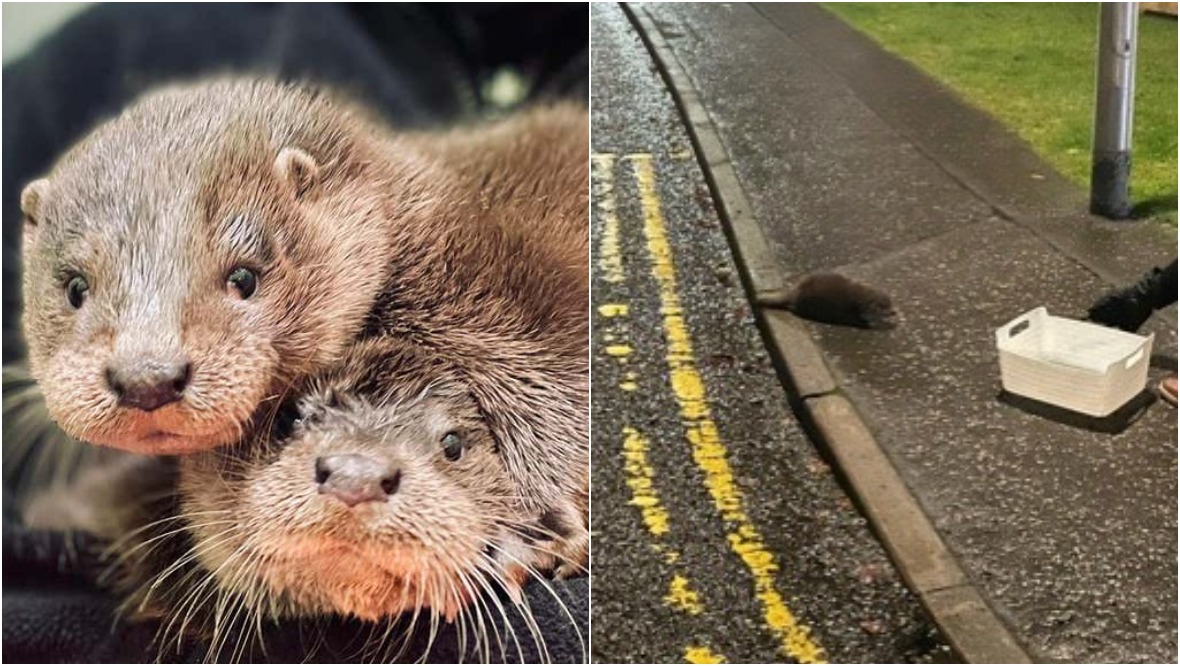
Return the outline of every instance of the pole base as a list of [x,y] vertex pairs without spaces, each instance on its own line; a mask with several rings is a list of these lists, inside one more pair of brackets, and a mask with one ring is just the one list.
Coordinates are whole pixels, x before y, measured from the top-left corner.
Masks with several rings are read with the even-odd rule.
[[1122,220],[1131,218],[1132,208],[1129,198],[1129,184],[1131,165],[1131,152],[1119,152],[1099,155],[1095,155],[1091,175],[1091,191],[1090,212],[1111,219]]

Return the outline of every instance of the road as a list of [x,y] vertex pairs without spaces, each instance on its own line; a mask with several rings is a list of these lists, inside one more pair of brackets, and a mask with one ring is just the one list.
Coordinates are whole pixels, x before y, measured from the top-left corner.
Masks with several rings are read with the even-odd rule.
[[924,662],[949,660],[949,654],[860,515],[794,417],[756,327],[719,220],[676,109],[642,44],[617,5],[592,5],[594,401],[593,414],[593,660],[600,662]]
[[[1137,280],[1144,270],[1175,257],[1176,228],[1154,223],[1116,223],[1089,216],[1087,190],[1063,177],[999,121],[964,103],[960,95],[889,53],[819,6],[806,3],[634,4],[687,101],[707,157],[731,217],[745,266],[762,289],[791,283],[809,271],[833,270],[888,292],[900,316],[897,328],[882,333],[798,322],[819,350],[837,391],[817,387],[803,400],[811,413],[822,403],[847,404],[872,435],[867,454],[884,455],[931,527],[924,540],[911,533],[892,541],[907,576],[960,647],[980,662],[998,658],[974,650],[1011,642],[1034,660],[1072,664],[1176,661],[1176,414],[1147,391],[1118,415],[1095,422],[1010,400],[1002,393],[995,337],[997,328],[1038,306],[1065,317],[1081,317],[1102,292]],[[1147,386],[1176,369],[1176,316],[1174,306],[1154,315],[1139,332],[1154,335]],[[887,534],[897,502],[874,500],[861,483],[858,495]],[[846,452],[851,441],[835,429],[822,429],[821,451]],[[966,594],[980,616],[958,624]],[[939,549],[950,569],[929,567]]]

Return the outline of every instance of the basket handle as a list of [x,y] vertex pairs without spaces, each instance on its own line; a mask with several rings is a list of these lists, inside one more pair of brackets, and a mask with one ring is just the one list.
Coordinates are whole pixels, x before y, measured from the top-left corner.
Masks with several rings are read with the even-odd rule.
[[1029,317],[1022,317],[1008,324],[1005,328],[1001,330],[1001,335],[1007,338],[1012,338],[1027,330],[1031,327],[1031,322]]
[[1008,340],[1012,339],[1030,329],[1035,325],[1040,326],[1040,322],[1046,317],[1046,309],[1042,306],[1026,312],[1015,319],[999,327],[995,332],[995,337],[997,346],[1004,347]]

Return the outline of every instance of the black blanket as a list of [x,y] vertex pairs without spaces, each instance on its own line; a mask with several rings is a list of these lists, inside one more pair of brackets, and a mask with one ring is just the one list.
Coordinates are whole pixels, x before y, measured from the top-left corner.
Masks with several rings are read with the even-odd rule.
[[429,623],[423,615],[411,633],[406,619],[392,628],[339,618],[324,618],[264,625],[261,640],[255,640],[254,628],[234,632],[218,653],[208,641],[157,642],[160,623],[117,622],[116,601],[92,582],[103,566],[97,559],[102,547],[85,538],[25,530],[6,516],[3,537],[3,646],[5,662],[180,662],[225,661],[343,663],[359,661],[426,661],[432,663],[469,663],[484,660],[512,663],[573,663],[586,661],[585,644],[588,628],[588,578],[532,583],[526,588],[527,615],[502,598],[503,616],[495,603],[482,603],[483,623],[469,622],[462,633],[459,624],[440,624],[432,643]]

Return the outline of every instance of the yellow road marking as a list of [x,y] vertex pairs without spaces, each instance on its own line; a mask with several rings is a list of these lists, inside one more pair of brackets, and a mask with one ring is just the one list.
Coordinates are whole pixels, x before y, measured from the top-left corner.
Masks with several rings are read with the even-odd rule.
[[705,476],[705,484],[717,510],[731,527],[727,539],[752,576],[756,595],[762,605],[764,620],[779,642],[781,651],[802,663],[825,663],[824,650],[811,638],[809,629],[797,620],[776,588],[774,576],[778,569],[774,556],[767,548],[761,535],[745,511],[742,491],[736,484],[726,448],[712,419],[703,381],[696,367],[691,340],[681,309],[673,256],[667,235],[650,154],[636,154],[627,156],[633,167],[643,209],[644,223],[643,228],[652,265],[651,270],[659,289],[664,332],[668,347],[666,356],[671,385],[679,405],[686,436],[691,445],[694,460]]
[[598,307],[597,310],[601,316],[609,318],[618,317],[624,317],[629,315],[629,306],[626,304],[621,304],[613,303],[611,304],[605,304]]
[[602,211],[603,227],[599,248],[599,257],[598,262],[605,281],[609,283],[618,283],[624,281],[624,276],[619,239],[619,222],[616,209],[613,174],[616,157],[612,154],[594,154],[592,158],[592,181],[594,185],[594,203]]
[[[653,539],[650,546],[674,572],[663,602],[676,611],[697,615],[705,610],[699,595],[692,587],[687,577],[675,571],[680,559],[680,553],[663,543],[662,537],[670,531],[669,513],[661,502],[656,487],[654,470],[648,459],[648,440],[634,427],[623,425],[623,449],[624,467],[632,497],[629,503],[639,508],[643,524]],[[625,266],[619,248],[619,221],[616,214],[613,187],[614,155],[595,155],[594,174],[596,181],[596,203],[603,217],[604,225],[599,266],[603,279],[610,283],[625,280]],[[597,314],[613,322],[603,334],[604,341],[614,343],[605,347],[605,352],[622,365],[635,350],[628,344],[627,321],[630,306],[625,303],[608,303],[597,307]],[[638,390],[638,377],[635,371],[626,371],[618,386],[623,391]]]
[[630,345],[624,344],[618,344],[606,346],[604,350],[608,355],[616,357],[626,357],[632,354],[634,350]]
[[629,504],[639,507],[646,529],[655,537],[659,537],[669,532],[669,522],[668,513],[661,503],[654,487],[654,472],[647,458],[648,444],[647,439],[633,427],[624,425],[623,432],[624,436],[623,453],[627,475],[627,485],[632,489],[632,498]]
[[684,661],[691,664],[714,664],[725,663],[724,657],[713,652],[707,647],[690,647],[685,650]]
[[703,606],[700,601],[699,594],[691,588],[688,579],[680,575],[675,575],[669,585],[669,593],[663,598],[666,603],[691,615],[698,615],[703,612]]

